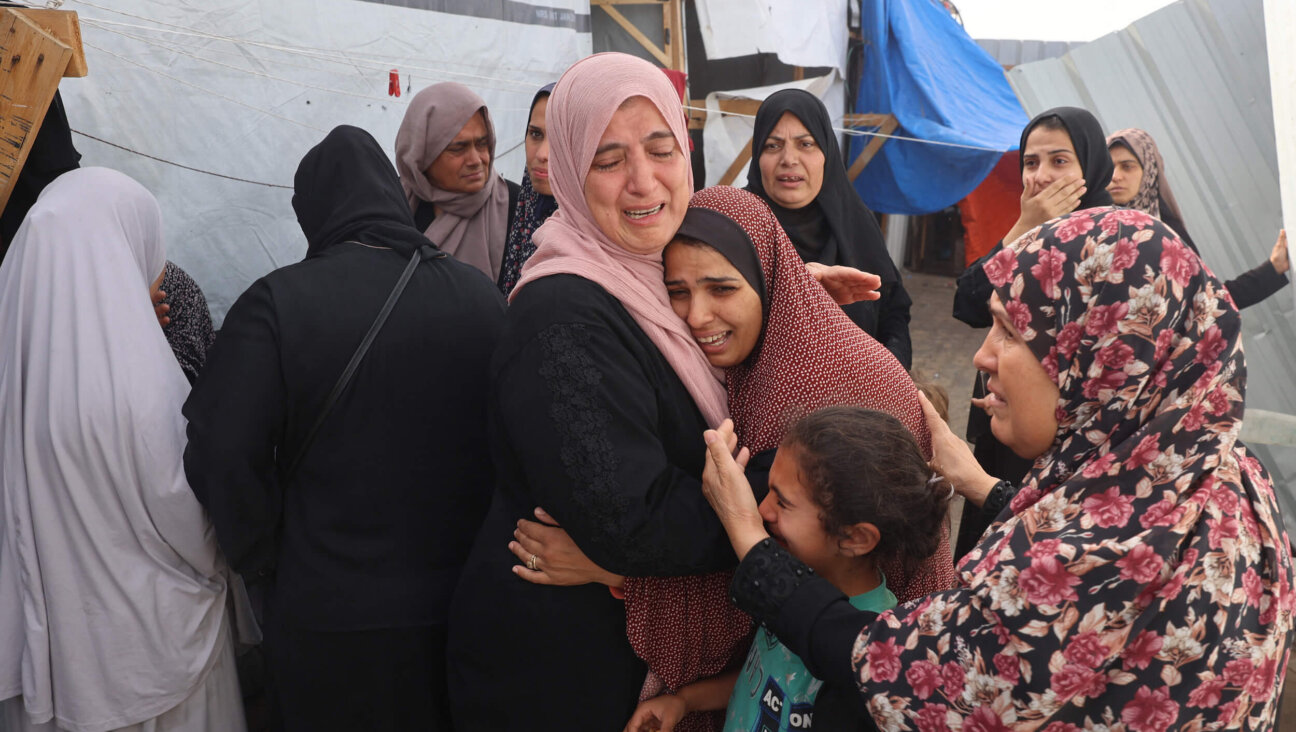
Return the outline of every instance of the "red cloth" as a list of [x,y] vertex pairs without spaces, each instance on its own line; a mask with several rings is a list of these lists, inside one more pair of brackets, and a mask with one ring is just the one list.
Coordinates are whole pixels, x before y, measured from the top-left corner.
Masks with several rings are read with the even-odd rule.
[[[857,327],[813,278],[766,203],[752,193],[727,186],[715,186],[694,194],[690,206],[712,209],[739,223],[756,247],[765,281],[767,316],[759,348],[743,364],[726,370],[729,405],[741,444],[756,453],[778,447],[786,426],[821,407],[849,404],[884,411],[896,417],[912,431],[924,455],[931,457],[931,440],[913,381],[887,349]],[[634,649],[666,687],[676,691],[685,684],[720,673],[738,653],[750,629],[750,620],[729,603],[730,572],[694,577],[672,578],[628,578],[625,587],[628,636]],[[889,587],[901,602],[955,586],[956,576],[946,535],[937,552],[910,576],[897,567],[883,566]]]
[[1020,198],[1023,191],[1019,165],[1019,152],[1008,151],[981,184],[958,204],[965,232],[965,265],[970,264],[989,252],[1015,224],[1020,214]]

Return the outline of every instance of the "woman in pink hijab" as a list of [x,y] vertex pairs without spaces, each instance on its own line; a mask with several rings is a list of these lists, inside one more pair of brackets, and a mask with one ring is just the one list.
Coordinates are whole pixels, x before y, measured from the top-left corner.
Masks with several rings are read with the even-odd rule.
[[624,54],[599,54],[574,64],[558,83],[549,102],[550,176],[559,210],[535,233],[537,248],[512,296],[506,329],[492,364],[492,451],[497,473],[492,507],[464,571],[451,612],[449,672],[456,727],[461,730],[620,730],[634,709],[647,672],[626,639],[625,609],[603,586],[549,587],[526,583],[512,574],[513,556],[501,541],[540,504],[562,523],[585,553],[608,570],[639,576],[695,575],[732,567],[735,561],[722,527],[701,493],[702,431],[726,417],[724,387],[669,304],[662,282],[662,251],[682,221],[693,188],[685,119],[670,81],[653,65]]
[[494,282],[499,278],[505,244],[521,187],[502,178],[493,168],[497,138],[485,101],[468,87],[454,82],[444,82],[427,87],[414,96],[403,119],[396,138],[396,160],[401,182],[419,230],[449,255],[484,272]]

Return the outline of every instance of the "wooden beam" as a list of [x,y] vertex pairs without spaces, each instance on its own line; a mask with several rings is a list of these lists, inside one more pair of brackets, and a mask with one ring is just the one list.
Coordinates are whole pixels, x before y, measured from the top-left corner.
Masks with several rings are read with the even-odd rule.
[[[853,183],[886,141],[886,137],[874,136],[848,170],[848,177]],[[892,115],[888,115],[889,119],[883,123],[878,131],[883,135],[888,135],[894,132],[898,125],[898,120]]]
[[804,67],[799,66],[795,66],[793,69],[793,79],[799,81],[804,80],[805,76],[805,71]]
[[859,113],[844,114],[843,121],[844,126],[853,128],[858,127],[881,127],[889,120],[894,119],[893,115],[887,114]]
[[641,44],[645,49],[657,59],[660,64],[666,67],[670,68],[670,57],[622,14],[619,10],[608,4],[599,3],[600,7],[635,40]]
[[683,13],[683,0],[671,0],[666,4],[662,5],[664,38],[666,40],[665,49],[670,61],[669,67],[674,70],[687,72],[687,65],[685,55],[685,25]]
[[5,207],[64,73],[72,54],[72,49],[12,9],[5,9],[0,15],[0,211]]
[[740,171],[749,164],[752,154],[752,138],[749,137],[743,150],[731,164],[722,177],[719,182],[720,185],[731,185]]
[[63,73],[64,78],[73,77],[84,77],[88,75],[88,68],[83,47],[78,15],[76,11],[30,8],[23,8],[15,10],[27,19],[47,32],[72,50],[72,56],[67,68]]

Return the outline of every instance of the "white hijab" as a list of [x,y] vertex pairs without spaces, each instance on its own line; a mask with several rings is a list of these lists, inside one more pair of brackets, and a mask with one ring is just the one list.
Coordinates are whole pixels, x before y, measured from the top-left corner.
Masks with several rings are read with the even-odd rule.
[[54,720],[60,728],[89,732],[137,724],[177,706],[205,677],[224,641],[226,581],[214,534],[183,473],[184,423],[180,410],[189,387],[156,321],[146,289],[165,266],[160,210],[153,196],[126,175],[103,168],[84,168],[64,174],[45,189],[19,229],[0,274],[0,701],[21,694],[32,723]]

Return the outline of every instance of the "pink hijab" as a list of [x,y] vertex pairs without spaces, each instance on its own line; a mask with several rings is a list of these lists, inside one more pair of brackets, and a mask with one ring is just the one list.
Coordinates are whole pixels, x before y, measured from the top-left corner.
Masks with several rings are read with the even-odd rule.
[[[660,252],[642,255],[630,253],[611,241],[598,227],[586,203],[583,188],[599,141],[618,107],[630,97],[644,96],[657,108],[673,134],[681,151],[688,150],[687,128],[675,90],[659,69],[646,61],[625,54],[603,53],[584,58],[568,69],[555,87],[548,106],[551,183],[559,209],[533,234],[537,249],[524,267],[512,299],[530,282],[554,274],[574,274],[597,283],[619,300],[660,351],[686,387],[708,424],[716,427],[727,415],[726,394],[717,371],[712,369],[686,327],[670,307],[663,281],[663,266]],[[687,181],[691,192],[693,181],[691,167]]]
[[[424,233],[428,238],[453,257],[482,271],[494,280],[498,279],[507,235],[509,195],[508,184],[494,172],[496,137],[492,120],[483,99],[467,87],[454,82],[443,82],[423,89],[412,99],[398,131],[395,148],[398,172],[412,211],[416,211],[421,200],[431,202],[441,210]],[[471,194],[441,190],[426,176],[426,170],[478,111],[483,116],[489,139],[491,161],[487,171],[487,183],[481,190]]]

